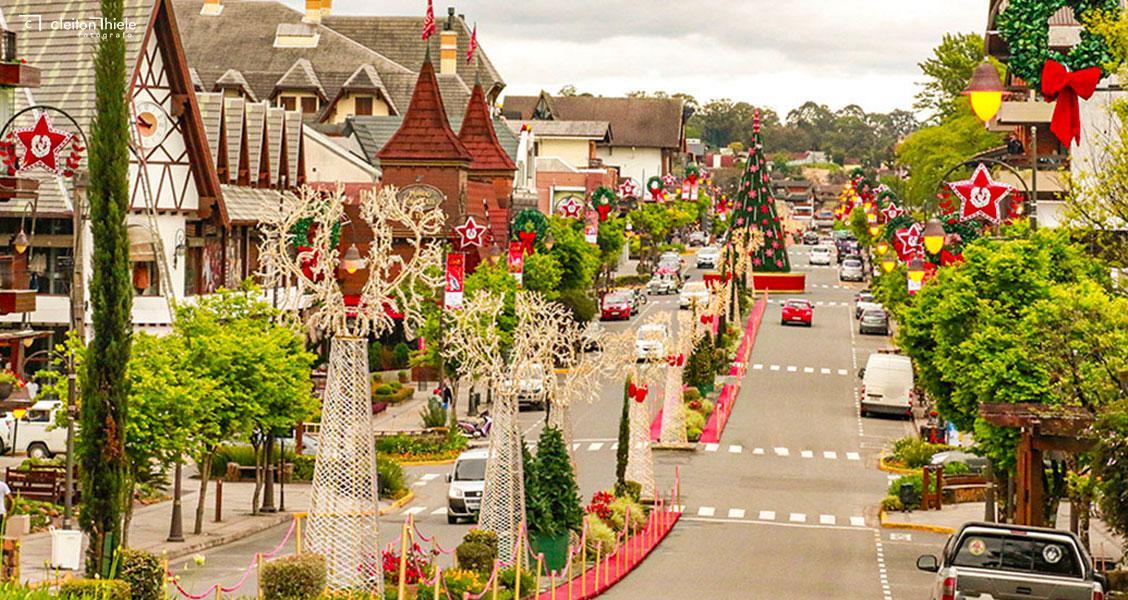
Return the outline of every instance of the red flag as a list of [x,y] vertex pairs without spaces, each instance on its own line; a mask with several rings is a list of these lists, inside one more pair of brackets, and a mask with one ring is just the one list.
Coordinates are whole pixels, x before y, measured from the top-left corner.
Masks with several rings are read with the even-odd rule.
[[436,32],[436,25],[433,7],[433,0],[428,0],[427,9],[422,31],[422,40],[426,41]]
[[477,35],[476,30],[476,22],[473,28],[471,37],[470,37],[467,55],[467,62],[469,65],[472,61],[475,52],[478,47]]

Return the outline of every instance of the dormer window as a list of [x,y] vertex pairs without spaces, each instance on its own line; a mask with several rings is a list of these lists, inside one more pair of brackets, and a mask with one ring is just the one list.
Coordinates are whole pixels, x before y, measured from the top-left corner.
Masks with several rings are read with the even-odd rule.
[[273,44],[275,48],[317,48],[321,34],[308,24],[302,23],[282,23],[277,26],[275,39]]
[[370,96],[358,96],[354,98],[355,106],[355,114],[358,116],[371,116],[373,113],[373,105],[374,99]]
[[318,112],[319,108],[318,98],[314,96],[301,97],[301,112],[304,114],[314,114]]

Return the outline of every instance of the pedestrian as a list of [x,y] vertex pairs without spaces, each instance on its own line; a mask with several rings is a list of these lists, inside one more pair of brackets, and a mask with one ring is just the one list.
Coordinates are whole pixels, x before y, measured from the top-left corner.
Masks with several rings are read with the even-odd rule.
[[453,393],[448,381],[444,379],[440,384],[440,396],[444,409],[448,410],[453,400]]
[[8,509],[9,498],[11,494],[11,490],[4,480],[0,480],[0,523],[6,518]]

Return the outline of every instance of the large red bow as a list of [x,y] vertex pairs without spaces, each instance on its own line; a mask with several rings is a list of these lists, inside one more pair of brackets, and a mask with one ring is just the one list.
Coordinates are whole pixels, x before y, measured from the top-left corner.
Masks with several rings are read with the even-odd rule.
[[674,367],[683,367],[685,363],[685,354],[679,354],[677,355],[671,355],[667,357],[667,361],[669,366]]
[[537,237],[536,232],[520,231],[517,234],[520,242],[522,242],[523,252],[530,255],[535,254],[535,250],[534,243]]
[[1081,141],[1081,126],[1078,97],[1088,100],[1095,92],[1103,73],[1101,67],[1092,67],[1071,73],[1066,66],[1052,59],[1045,62],[1042,73],[1042,91],[1047,101],[1056,101],[1050,129],[1067,148],[1074,140]]
[[628,387],[628,396],[637,402],[640,403],[644,402],[648,394],[648,386],[637,386],[632,383]]
[[604,222],[608,219],[611,209],[610,204],[600,204],[595,207],[598,214],[600,222]]

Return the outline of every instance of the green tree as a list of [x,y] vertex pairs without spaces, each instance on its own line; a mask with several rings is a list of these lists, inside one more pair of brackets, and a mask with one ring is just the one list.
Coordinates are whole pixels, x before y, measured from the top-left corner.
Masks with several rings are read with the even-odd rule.
[[[535,488],[543,507],[545,517],[535,530],[541,534],[550,536],[559,535],[569,532],[579,532],[582,526],[583,512],[580,496],[569,454],[559,429],[547,425],[541,432],[539,439],[535,470],[537,482]],[[533,526],[530,522],[531,531]]]
[[936,209],[936,194],[940,191],[941,179],[946,172],[984,150],[1001,145],[1003,140],[1002,134],[988,131],[966,105],[962,105],[948,119],[941,124],[921,129],[908,136],[897,150],[897,164],[908,170],[909,176],[903,188],[904,193],[901,197],[909,207],[918,208],[927,213],[934,213]]
[[929,114],[932,124],[939,124],[958,113],[958,105],[962,102],[966,102],[960,95],[967,85],[975,68],[985,57],[985,47],[983,38],[979,35],[972,33],[964,34],[945,34],[940,45],[933,49],[932,56],[919,63],[919,67],[927,79],[922,85],[914,100],[913,109],[918,112]]
[[524,289],[540,293],[550,300],[555,300],[558,295],[563,275],[563,270],[557,258],[550,253],[540,252],[526,257],[524,266],[523,285]]
[[[128,416],[129,385],[126,372],[130,356],[132,329],[131,313],[132,297],[126,217],[129,207],[129,118],[126,102],[127,77],[124,34],[106,30],[98,38],[94,67],[95,102],[89,149],[89,213],[93,243],[92,274],[89,290],[93,314],[93,338],[84,368],[86,376],[82,390],[81,419],[83,433],[78,448],[82,490],[79,522],[88,539],[85,568],[86,576],[108,578],[114,551],[121,544],[122,512],[128,470],[125,439]],[[123,0],[100,0],[102,22],[117,23],[123,22]]]
[[633,381],[629,376],[624,385],[623,396],[618,433],[618,445],[616,451],[616,490],[625,489],[626,485],[625,475],[629,456],[630,440],[629,407],[630,398],[629,389]]

